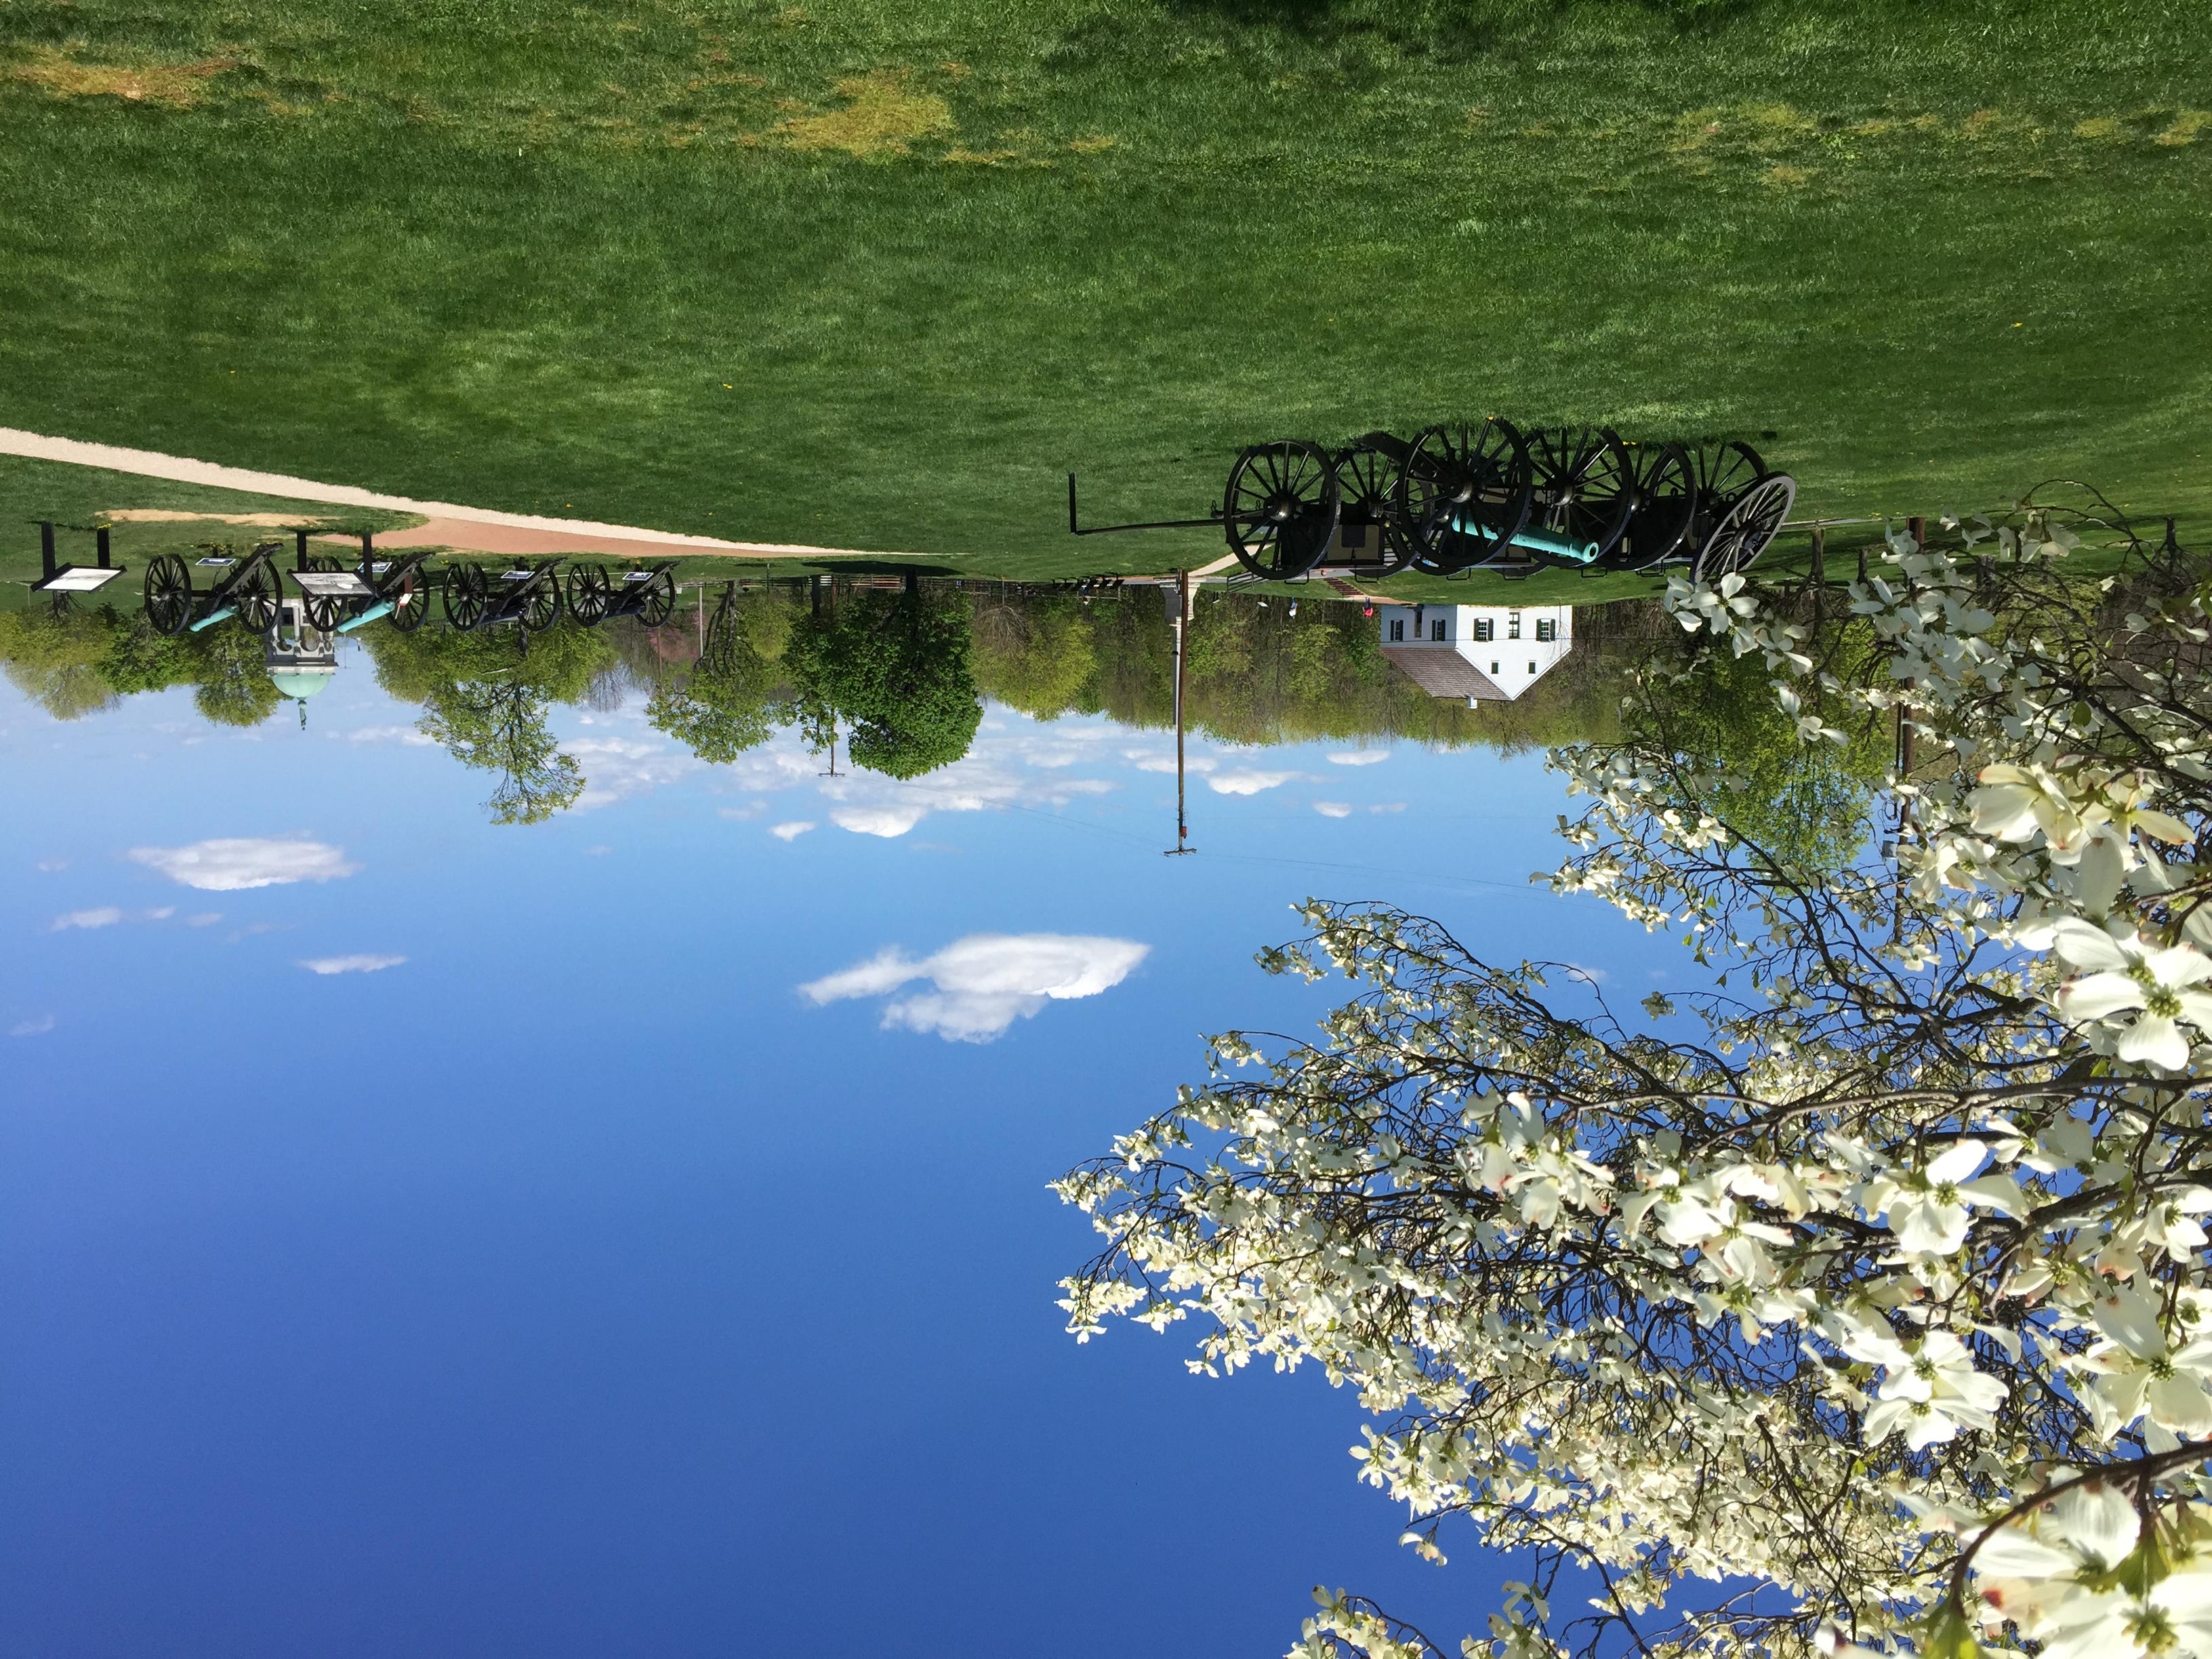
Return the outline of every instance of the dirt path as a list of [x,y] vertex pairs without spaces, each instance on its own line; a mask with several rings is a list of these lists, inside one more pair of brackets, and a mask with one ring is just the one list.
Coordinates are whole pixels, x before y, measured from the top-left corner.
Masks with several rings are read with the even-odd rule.
[[885,557],[901,555],[810,545],[733,541],[635,527],[489,510],[409,498],[143,451],[0,428],[0,454],[80,465],[141,476],[323,503],[372,507],[422,515],[428,522],[412,529],[380,534],[379,544],[396,548],[433,545],[507,556],[586,552],[641,557],[674,551],[744,558]]

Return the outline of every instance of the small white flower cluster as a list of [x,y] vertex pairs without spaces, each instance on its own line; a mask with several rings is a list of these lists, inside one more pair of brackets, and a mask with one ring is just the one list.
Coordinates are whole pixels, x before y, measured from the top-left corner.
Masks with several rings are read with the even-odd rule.
[[[1970,1653],[2027,1640],[2075,1659],[2212,1650],[2212,876],[2194,861],[2212,821],[2212,683],[2202,605],[2192,595],[2147,619],[2063,569],[2070,543],[2039,521],[1968,561],[1895,539],[1883,574],[1852,589],[1849,618],[1805,617],[1730,576],[1716,588],[1676,583],[1668,605],[1698,641],[1762,656],[1784,712],[1808,745],[1845,741],[1869,721],[1899,732],[1912,763],[1887,780],[1903,820],[1893,860],[1811,873],[1760,851],[1730,823],[1711,781],[1656,742],[1561,751],[1553,761],[1589,799],[1559,890],[1597,893],[1647,927],[1676,928],[1717,981],[1650,1012],[1696,1037],[1553,1009],[1542,969],[1491,968],[1432,923],[1397,912],[1309,905],[1311,939],[1261,959],[1274,969],[1363,982],[1317,1042],[1216,1042],[1217,1077],[1057,1189],[1104,1236],[1104,1251],[1066,1285],[1071,1330],[1087,1339],[1111,1316],[1200,1324],[1200,1371],[1315,1362],[1380,1423],[1355,1451],[1363,1477],[1410,1505],[1415,1547],[1435,1553],[1436,1526],[1455,1514],[1502,1547],[1601,1570],[1607,1590],[1588,1621],[1678,1651]],[[1299,1655],[1432,1652],[1371,1608],[1327,1597]],[[1531,1590],[1466,1653],[1550,1655],[1559,1635]],[[1684,1610],[1681,1587],[1751,1582]]]

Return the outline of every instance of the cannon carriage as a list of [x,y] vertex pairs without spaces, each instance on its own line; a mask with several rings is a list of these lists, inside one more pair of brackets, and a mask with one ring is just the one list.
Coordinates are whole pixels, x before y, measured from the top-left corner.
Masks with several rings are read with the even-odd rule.
[[235,616],[254,632],[264,632],[274,623],[283,597],[283,577],[275,561],[283,544],[274,541],[259,544],[242,556],[224,546],[203,545],[198,557],[189,562],[179,554],[160,554],[149,563],[143,584],[143,607],[149,624],[160,635],[173,636],[198,632]]
[[1739,440],[1638,443],[1602,425],[1522,430],[1500,416],[1433,424],[1408,439],[1378,429],[1334,450],[1308,439],[1279,439],[1249,446],[1234,459],[1220,502],[1207,517],[1084,526],[1079,521],[1075,474],[1068,475],[1068,528],[1074,536],[1204,526],[1222,530],[1245,580],[1381,580],[1408,569],[1454,578],[1483,568],[1511,579],[1546,568],[1659,574],[1680,568],[1709,581],[1748,567],[1783,526],[1795,501],[1796,483]]
[[660,628],[672,614],[676,602],[675,562],[663,561],[651,566],[637,565],[615,577],[605,564],[577,562],[566,574],[568,610],[579,624],[592,628],[610,617],[632,617],[647,629]]
[[1553,428],[1525,434],[1502,416],[1436,424],[1407,441],[1376,431],[1335,452],[1307,441],[1281,440],[1248,447],[1232,466],[1219,516],[1231,549],[1250,577],[1285,581],[1316,574],[1373,580],[1407,569],[1453,577],[1482,568],[1516,577],[1542,567],[1656,572],[1679,566],[1707,580],[1741,569],[1757,557],[1785,521],[1796,495],[1795,479],[1771,470],[1742,441],[1632,446],[1607,427]]
[[565,562],[560,557],[547,557],[526,565],[515,564],[494,574],[480,564],[463,561],[447,567],[443,578],[443,605],[447,623],[462,633],[512,623],[526,636],[550,628],[561,614],[563,599],[557,569]]
[[361,535],[361,554],[357,562],[348,562],[333,554],[309,552],[305,530],[295,532],[295,562],[291,580],[301,592],[304,616],[311,627],[327,635],[349,634],[380,618],[389,618],[395,630],[414,632],[428,617],[433,576],[427,567],[430,555],[426,550],[378,557],[370,534]]

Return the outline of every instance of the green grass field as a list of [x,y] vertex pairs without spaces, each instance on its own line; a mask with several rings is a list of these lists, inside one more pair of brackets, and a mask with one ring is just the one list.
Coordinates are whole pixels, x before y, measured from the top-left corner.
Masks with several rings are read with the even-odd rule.
[[1241,443],[1498,410],[1522,422],[1602,419],[1639,438],[1740,433],[1801,477],[1809,511],[1899,514],[1992,504],[2053,473],[2090,478],[2129,507],[2211,531],[2212,51],[2200,5],[2124,0],[2075,6],[1871,0],[1537,3],[1533,0],[808,0],[808,4],[422,0],[363,10],[333,0],[0,0],[0,422],[443,500],[735,536],[914,551],[959,570],[1031,575],[1198,563],[1219,551],[1208,532],[1072,540],[1064,534],[1064,472],[1084,475],[1086,517],[1203,513]]

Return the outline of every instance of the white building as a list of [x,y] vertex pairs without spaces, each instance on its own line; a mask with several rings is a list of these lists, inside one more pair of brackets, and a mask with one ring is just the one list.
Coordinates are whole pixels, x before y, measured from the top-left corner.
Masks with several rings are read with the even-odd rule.
[[1431,696],[1480,702],[1515,700],[1565,656],[1572,647],[1572,611],[1565,605],[1518,607],[1462,605],[1378,606],[1380,637],[1384,656]]

